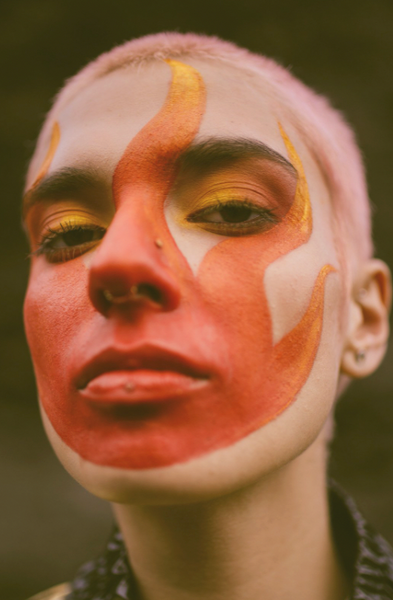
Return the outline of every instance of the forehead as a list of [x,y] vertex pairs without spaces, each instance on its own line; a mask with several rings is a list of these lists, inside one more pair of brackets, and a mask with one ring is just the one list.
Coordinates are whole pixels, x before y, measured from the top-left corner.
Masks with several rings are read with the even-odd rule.
[[[90,84],[68,103],[55,117],[60,122],[61,138],[50,166],[48,174],[65,167],[92,168],[99,171],[101,180],[111,184],[113,173],[127,146],[134,137],[162,108],[169,90],[172,76],[168,63],[155,61],[141,67],[129,66],[114,71]],[[274,97],[271,86],[258,74],[220,63],[186,58],[186,62],[199,71],[206,87],[206,108],[195,140],[209,138],[242,138],[260,141],[287,159],[288,155],[278,125],[280,121],[295,147],[303,164],[308,183],[312,203],[318,204],[322,211],[321,220],[325,229],[331,229],[332,208],[325,180],[298,132],[284,114],[280,105]],[[45,157],[48,147],[48,140],[38,146],[30,168],[26,189],[32,184]]]
[[[74,166],[102,165],[107,172],[112,172],[129,142],[145,124],[159,112],[165,100],[170,85],[171,73],[169,66],[165,63],[153,62],[141,68],[130,67],[119,69],[92,83],[78,94],[56,117],[60,121],[61,141],[51,166],[51,172],[65,165]],[[215,136],[228,138],[237,137],[260,140],[286,157],[285,145],[279,133],[277,121],[281,119],[278,106],[271,98],[270,90],[259,76],[228,66],[194,60],[186,60],[201,73],[206,87],[207,101],[198,136],[200,138]],[[35,160],[38,165],[47,148],[38,148]]]

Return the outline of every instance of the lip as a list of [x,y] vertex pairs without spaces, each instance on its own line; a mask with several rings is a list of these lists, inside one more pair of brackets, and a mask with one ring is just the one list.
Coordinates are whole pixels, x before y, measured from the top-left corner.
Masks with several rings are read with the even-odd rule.
[[144,402],[159,402],[175,399],[207,384],[211,376],[211,367],[186,355],[155,344],[145,343],[128,349],[108,348],[89,359],[77,372],[75,380],[76,387],[83,398],[91,402],[101,404],[132,404]]

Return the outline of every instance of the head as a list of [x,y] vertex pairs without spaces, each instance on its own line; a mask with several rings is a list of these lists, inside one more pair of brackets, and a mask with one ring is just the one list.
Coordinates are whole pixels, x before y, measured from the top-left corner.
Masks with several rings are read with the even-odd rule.
[[64,86],[47,118],[27,175],[25,219],[32,247],[32,267],[25,305],[26,330],[33,358],[45,428],[60,459],[73,476],[94,493],[115,501],[186,501],[227,493],[292,461],[320,438],[339,392],[348,377],[363,377],[376,369],[384,354],[388,331],[389,277],[386,265],[372,258],[369,205],[360,156],[351,131],[337,111],[275,63],[219,40],[192,35],[164,34],[133,41],[98,58]]

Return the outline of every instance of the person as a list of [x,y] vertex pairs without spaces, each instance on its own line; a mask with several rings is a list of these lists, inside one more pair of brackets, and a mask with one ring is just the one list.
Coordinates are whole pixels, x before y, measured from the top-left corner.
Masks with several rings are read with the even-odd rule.
[[273,61],[216,38],[191,34],[163,33],[132,40],[99,57],[65,84],[46,119],[28,171],[23,214],[31,245],[32,265],[24,309],[26,331],[34,365],[42,416],[47,435],[62,464],[88,491],[112,503],[118,526],[103,555],[83,566],[73,581],[40,594],[35,599],[102,600],[220,600],[288,600],[393,599],[393,555],[389,545],[368,526],[350,498],[325,474],[335,403],[352,378],[363,378],[378,368],[386,350],[391,289],[388,266],[373,257],[369,203],[360,153],[349,125],[330,104]]

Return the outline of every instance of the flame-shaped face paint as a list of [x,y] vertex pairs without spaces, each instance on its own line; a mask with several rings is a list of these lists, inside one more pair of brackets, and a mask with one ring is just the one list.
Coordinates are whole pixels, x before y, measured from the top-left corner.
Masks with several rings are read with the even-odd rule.
[[60,127],[57,121],[53,124],[52,128],[50,141],[47,153],[44,159],[37,175],[31,187],[30,186],[30,190],[36,187],[46,175],[49,169],[60,141]]
[[[179,155],[194,141],[205,109],[206,93],[202,78],[194,68],[171,59],[172,81],[164,106],[130,142],[113,173],[113,192],[116,214],[92,261],[90,275],[80,258],[46,268],[41,263],[33,273],[25,307],[26,327],[35,365],[41,401],[54,428],[63,441],[83,458],[95,464],[130,469],[148,469],[181,463],[231,445],[273,420],[294,401],[310,375],[320,343],[323,326],[325,279],[334,268],[321,259],[319,276],[305,265],[309,286],[299,286],[299,295],[308,307],[296,325],[274,345],[272,321],[265,290],[265,274],[268,266],[309,241],[314,226],[307,182],[300,158],[283,129],[279,127],[290,161],[298,173],[296,189],[275,225],[251,235],[217,238],[217,243],[206,252],[196,274],[192,271],[170,231],[164,215],[164,204],[176,181]],[[75,385],[80,365],[100,350],[115,342],[124,347],[142,342],[171,347],[173,353],[187,356],[203,367],[203,376],[174,398],[154,403],[154,393],[147,403],[127,407],[128,412],[101,410],[88,402]],[[165,311],[121,306],[103,318],[92,307],[87,295],[89,281],[111,271],[112,259],[119,270],[119,256],[126,277],[140,266],[135,261],[144,259],[154,284],[159,287],[169,269],[180,290],[178,307]],[[146,389],[157,383],[157,372],[151,377],[143,368],[137,379]],[[163,241],[159,248],[153,244],[156,237]],[[191,222],[193,230],[198,232],[198,223]],[[173,385],[173,374],[168,378],[169,385]],[[272,168],[267,159],[266,171]]]
[[198,71],[188,65],[172,60],[166,60],[172,70],[172,81],[169,93],[162,109],[131,141],[118,164],[115,170],[113,178],[113,189],[115,202],[129,185],[135,190],[139,187],[154,189],[165,199],[173,184],[176,171],[176,160],[192,141],[198,131],[202,116],[205,110],[206,93],[203,81]]
[[162,108],[156,116],[152,118],[130,142],[115,169],[112,183],[113,197],[116,208],[122,207],[130,197],[139,199],[137,207],[135,203],[128,203],[126,210],[130,209],[130,218],[137,218],[140,222],[140,228],[145,236],[153,239],[165,236],[166,242],[166,258],[174,271],[179,272],[179,260],[184,269],[184,259],[180,254],[169,232],[164,215],[164,203],[175,181],[178,170],[177,160],[192,142],[197,134],[206,105],[206,89],[200,73],[192,67],[177,61],[169,59],[165,61],[170,67],[172,72],[172,79],[168,95]]
[[[249,373],[249,378],[242,382],[242,394],[247,401],[239,403],[230,390],[225,401],[233,410],[223,429],[224,434],[219,445],[224,446],[247,435],[276,417],[293,402],[310,375],[321,337],[323,320],[325,281],[327,275],[336,270],[332,265],[325,265],[321,270],[315,283],[307,309],[299,323],[275,345],[273,345],[272,323],[264,286],[264,277],[267,267],[280,257],[292,251],[309,240],[312,230],[312,213],[307,182],[302,163],[286,133],[279,124],[281,135],[285,143],[289,157],[298,174],[298,180],[293,204],[283,220],[269,231],[261,235],[226,239],[207,253],[199,272],[200,289],[210,291],[206,300],[215,312],[217,319],[225,322],[224,327],[239,322],[239,334],[231,337],[231,363],[243,357]],[[237,374],[233,373],[232,389],[238,390]],[[222,298],[225,280],[225,300]]]
[[[222,277],[227,277],[226,298],[237,298],[232,315],[226,317],[235,320],[241,313],[241,326],[244,334],[249,334],[249,346],[247,354],[251,383],[247,395],[251,398],[250,403],[255,403],[255,419],[252,425],[246,423],[240,435],[239,420],[236,425],[237,436],[241,437],[273,419],[292,403],[308,378],[318,349],[322,329],[324,298],[324,282],[327,275],[336,269],[328,264],[322,268],[316,281],[306,313],[296,327],[274,346],[271,319],[263,282],[266,269],[274,261],[308,241],[312,230],[312,214],[307,182],[301,161],[287,135],[280,125],[280,131],[292,163],[299,173],[294,202],[283,221],[262,235],[225,240],[208,253],[202,265],[199,276],[202,289],[210,289],[209,302],[215,301],[218,307],[222,302],[222,287],[212,266],[221,255],[230,266],[226,273],[222,268]],[[239,281],[229,273],[243,273],[248,280],[242,282],[243,292],[239,291]],[[234,338],[232,346],[232,353],[244,352],[244,348],[237,348]],[[249,279],[246,274],[245,264],[254,264]],[[256,389],[253,378],[263,371]],[[257,328],[261,335],[256,340],[252,334]],[[225,311],[230,303],[226,302]],[[255,389],[259,390],[255,398]],[[217,287],[217,294],[212,293]]]

